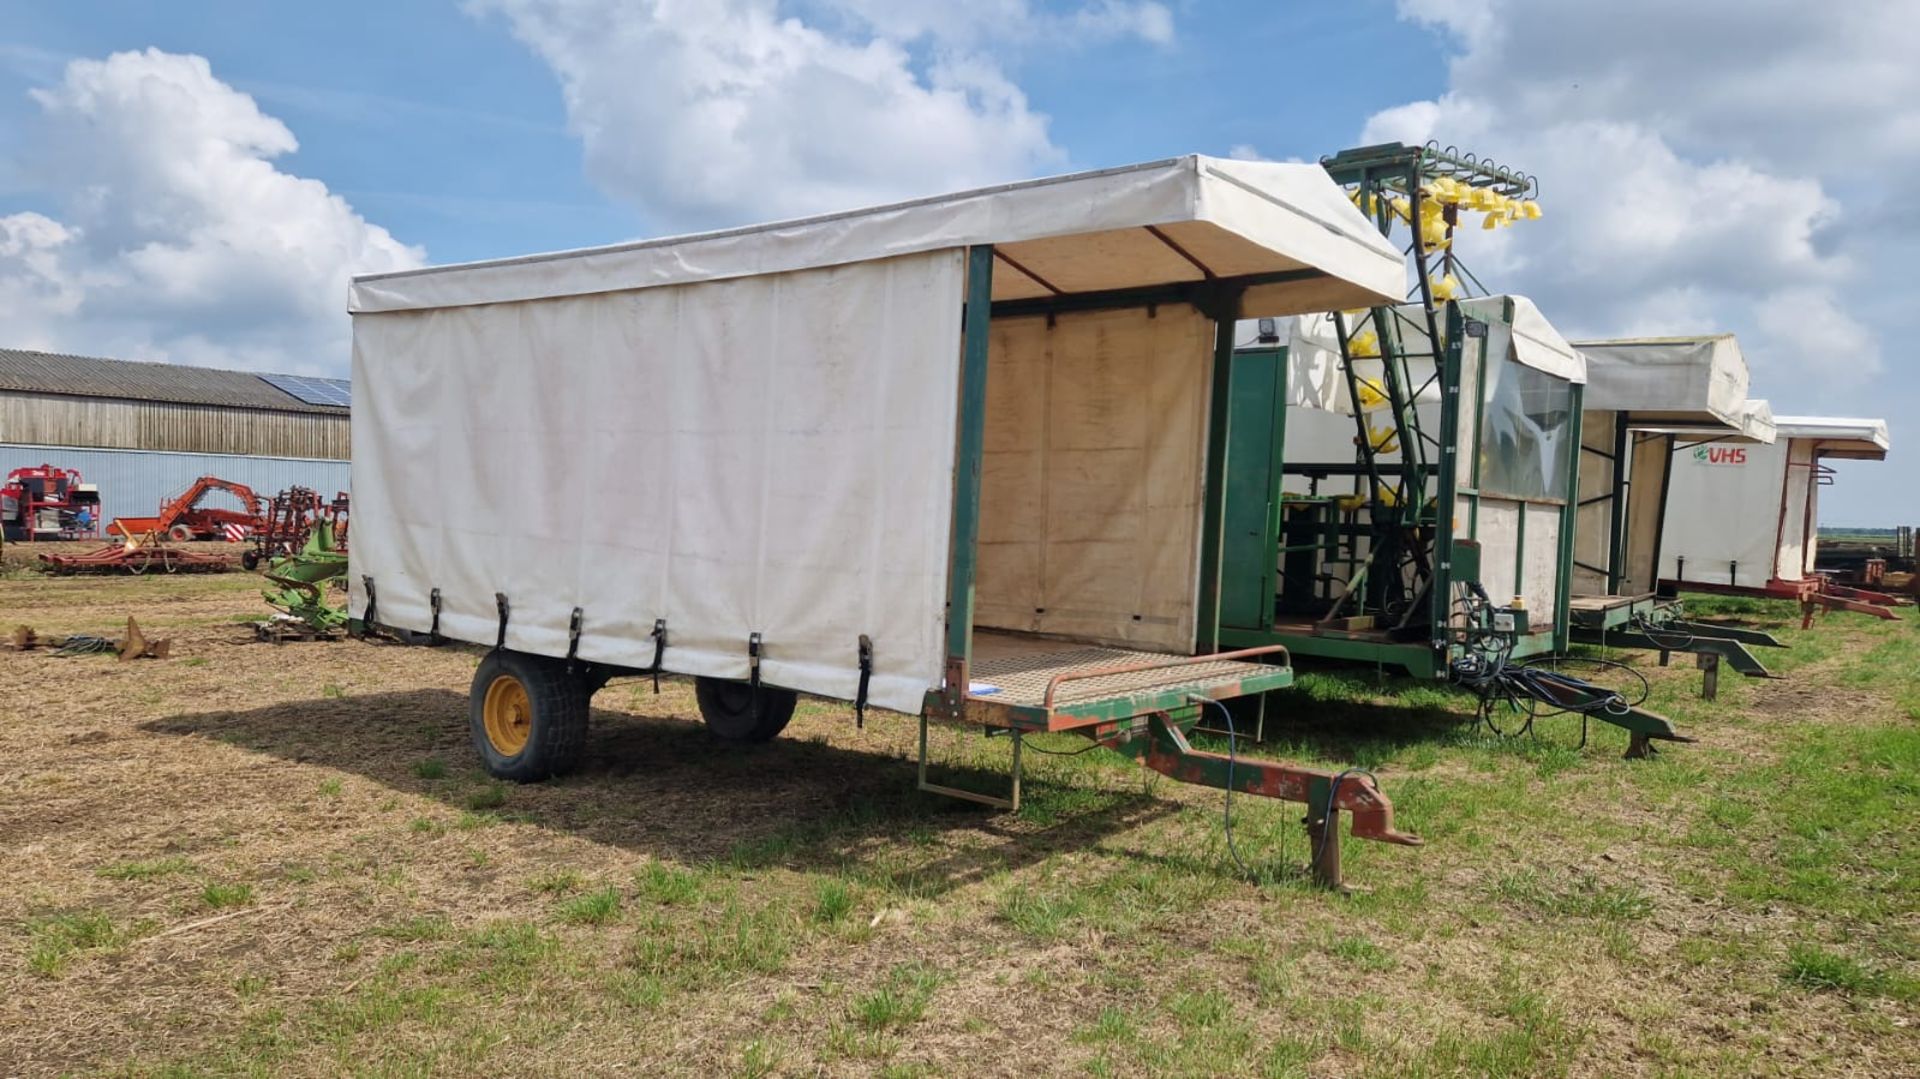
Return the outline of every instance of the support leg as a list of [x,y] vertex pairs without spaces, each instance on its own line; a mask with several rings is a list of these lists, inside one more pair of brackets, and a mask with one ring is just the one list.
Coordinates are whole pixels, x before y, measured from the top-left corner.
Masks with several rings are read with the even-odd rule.
[[1713,653],[1702,653],[1697,656],[1697,665],[1703,672],[1701,695],[1703,699],[1710,701],[1716,700],[1720,662],[1720,655]]
[[1303,820],[1310,844],[1312,880],[1317,886],[1340,892],[1346,891],[1343,881],[1341,857],[1340,813],[1338,809],[1322,814],[1321,810],[1310,807],[1308,814]]

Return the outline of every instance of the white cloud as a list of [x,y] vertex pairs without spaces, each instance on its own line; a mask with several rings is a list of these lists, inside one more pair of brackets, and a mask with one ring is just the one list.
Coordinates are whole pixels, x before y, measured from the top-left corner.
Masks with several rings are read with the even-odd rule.
[[345,285],[352,272],[400,269],[422,264],[423,254],[365,220],[322,183],[281,172],[271,161],[298,148],[292,132],[248,97],[215,78],[205,58],[148,50],[68,63],[58,84],[32,92],[41,112],[40,146],[25,149],[18,170],[58,207],[58,220],[33,212],[0,217],[0,296],[9,312],[9,345],[262,369],[344,374],[348,355]]
[[1007,180],[1062,166],[1067,156],[1049,138],[1046,119],[981,46],[990,39],[1033,43],[1135,37],[1158,43],[1172,39],[1172,16],[1162,4],[1100,0],[1069,11],[1037,10],[1023,0],[986,0],[978,4],[821,0],[806,9],[810,22],[773,0],[643,0],[475,0],[474,10],[504,14],[515,33],[551,66],[561,82],[572,129],[582,138],[587,173],[604,191],[639,208],[663,230],[710,227],[834,210]]
[[1445,94],[1380,112],[1367,122],[1362,141],[1438,139],[1539,175],[1545,219],[1461,240],[1462,257],[1489,285],[1533,293],[1549,315],[1582,335],[1733,330],[1741,334],[1756,373],[1756,392],[1783,396],[1781,381],[1811,369],[1830,397],[1861,392],[1883,367],[1880,343],[1851,303],[1885,252],[1858,240],[1860,206],[1873,199],[1873,168],[1911,167],[1920,147],[1920,67],[1909,59],[1920,46],[1920,19],[1888,17],[1897,5],[1885,0],[1818,7],[1703,1],[1627,0],[1605,5],[1507,0],[1401,0],[1402,16],[1440,28],[1456,46]]

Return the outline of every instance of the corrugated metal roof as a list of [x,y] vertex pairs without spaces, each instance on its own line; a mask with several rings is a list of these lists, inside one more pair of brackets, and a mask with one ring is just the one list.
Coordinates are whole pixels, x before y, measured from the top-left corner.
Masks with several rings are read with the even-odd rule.
[[309,404],[267,383],[257,373],[153,362],[139,362],[0,348],[0,390],[298,412],[345,414],[345,407]]

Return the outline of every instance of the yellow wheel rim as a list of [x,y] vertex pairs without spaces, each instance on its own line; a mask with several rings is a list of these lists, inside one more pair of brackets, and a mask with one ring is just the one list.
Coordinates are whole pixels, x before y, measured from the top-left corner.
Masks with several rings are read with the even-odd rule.
[[488,687],[483,706],[484,725],[488,740],[494,750],[506,757],[516,756],[525,748],[530,736],[532,724],[532,708],[529,695],[524,685],[511,675],[499,675]]

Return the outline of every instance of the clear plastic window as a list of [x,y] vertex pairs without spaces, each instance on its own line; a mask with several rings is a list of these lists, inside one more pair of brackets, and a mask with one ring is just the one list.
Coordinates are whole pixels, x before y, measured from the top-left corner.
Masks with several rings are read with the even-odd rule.
[[1502,350],[1489,350],[1486,366],[1487,393],[1480,445],[1480,490],[1485,494],[1564,502],[1567,497],[1567,480],[1572,452],[1572,384],[1516,362]]

